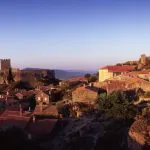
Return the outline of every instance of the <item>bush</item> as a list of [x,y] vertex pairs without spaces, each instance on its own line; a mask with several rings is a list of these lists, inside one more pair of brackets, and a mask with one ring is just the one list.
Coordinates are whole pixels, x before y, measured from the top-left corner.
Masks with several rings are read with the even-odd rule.
[[69,117],[70,113],[70,108],[68,104],[64,104],[63,102],[58,102],[56,105],[58,113],[63,115],[63,117]]
[[128,103],[130,102],[128,101],[123,93],[119,91],[115,92],[111,92],[113,93],[107,95],[106,93],[102,94],[101,93],[97,100],[97,105],[99,110],[102,111],[103,111],[109,115],[114,118],[125,119],[131,119],[135,117],[136,113],[136,107],[132,104]]
[[144,108],[142,111],[142,116],[144,117],[150,114],[150,112],[148,108]]
[[90,83],[91,82],[95,82],[99,79],[98,78],[97,76],[92,76],[88,78],[88,82]]
[[83,76],[87,79],[89,79],[91,76],[91,74],[88,74],[88,73]]

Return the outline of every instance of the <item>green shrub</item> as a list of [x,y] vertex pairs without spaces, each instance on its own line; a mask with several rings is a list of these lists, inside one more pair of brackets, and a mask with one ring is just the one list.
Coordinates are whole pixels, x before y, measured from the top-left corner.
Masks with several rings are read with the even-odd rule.
[[150,110],[148,108],[144,108],[142,111],[142,116],[144,117],[150,114]]
[[127,99],[126,99],[124,94],[120,91],[115,91],[117,92],[113,92],[107,95],[106,93],[102,94],[101,93],[97,100],[97,104],[98,108],[100,111],[104,111],[106,113],[110,116],[115,118],[124,119],[131,119],[135,117],[136,113],[136,108],[132,103],[131,105]]
[[64,104],[64,102],[58,102],[56,105],[58,113],[63,115],[63,117],[69,117],[70,113],[70,108],[68,104]]

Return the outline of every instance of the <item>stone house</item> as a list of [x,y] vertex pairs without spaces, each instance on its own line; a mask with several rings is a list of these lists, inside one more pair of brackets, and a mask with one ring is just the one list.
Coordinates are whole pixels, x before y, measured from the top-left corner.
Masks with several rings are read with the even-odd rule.
[[37,105],[38,104],[43,103],[41,104],[49,105],[51,97],[51,92],[49,91],[44,92],[46,91],[39,91],[36,95],[35,97]]
[[114,65],[116,66],[107,66],[99,69],[99,82],[102,82],[108,79],[111,79],[119,75],[121,75],[134,70],[135,66],[127,66],[129,65],[118,66]]
[[0,100],[5,100],[6,99],[6,95],[4,93],[0,93]]
[[18,98],[16,99],[23,100],[25,96],[23,93],[19,92],[14,95]]
[[94,102],[94,99],[95,101],[98,95],[99,88],[93,87],[88,87],[90,86],[84,87],[85,86],[81,87],[80,87],[73,91],[72,94],[72,98],[73,102],[81,102],[90,103]]

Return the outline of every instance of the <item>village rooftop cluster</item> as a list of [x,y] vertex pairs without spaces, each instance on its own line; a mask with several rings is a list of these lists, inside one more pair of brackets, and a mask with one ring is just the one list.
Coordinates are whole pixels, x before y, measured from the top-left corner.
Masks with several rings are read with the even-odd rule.
[[[10,59],[1,60],[0,63],[1,76],[0,95],[0,128],[2,129],[7,127],[16,126],[24,130],[28,134],[29,138],[34,139],[40,139],[50,135],[57,131],[55,130],[64,124],[61,121],[65,118],[72,118],[74,117],[79,118],[83,116],[84,112],[80,108],[79,102],[86,105],[90,108],[94,108],[95,102],[98,96],[102,93],[110,93],[114,91],[120,90],[126,92],[132,90],[136,90],[136,91],[140,89],[145,92],[150,92],[150,58],[145,55],[141,55],[140,59],[137,61],[129,61],[125,63],[120,63],[115,65],[102,67],[98,70],[98,74],[95,74],[98,80],[90,82],[85,77],[81,77],[73,78],[69,80],[63,80],[55,79],[55,74],[53,70],[28,70],[22,71],[18,69],[12,69]],[[144,100],[150,103],[150,97],[145,97],[141,96],[136,103]],[[67,110],[61,107],[65,105],[70,112],[66,111]],[[32,87],[28,86],[28,84],[32,85]],[[133,99],[135,95],[131,95]],[[34,82],[32,81],[38,79]]]

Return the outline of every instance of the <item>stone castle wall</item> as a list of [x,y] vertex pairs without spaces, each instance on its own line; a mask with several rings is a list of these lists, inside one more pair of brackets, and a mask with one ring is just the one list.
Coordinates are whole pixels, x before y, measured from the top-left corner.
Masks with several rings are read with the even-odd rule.
[[9,59],[0,59],[0,71],[6,71],[10,69],[11,67],[11,60]]

